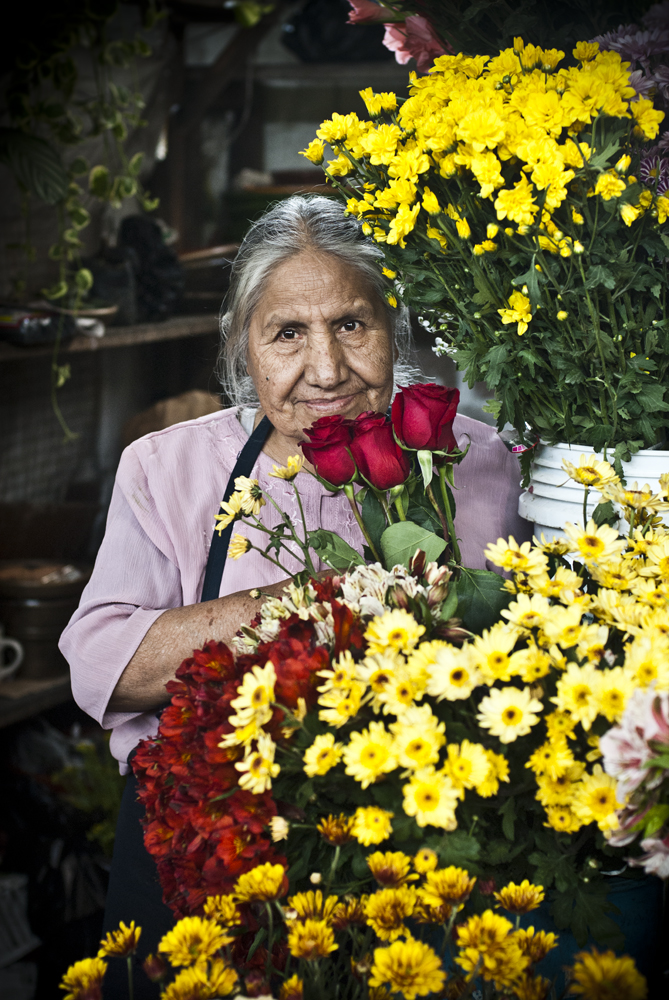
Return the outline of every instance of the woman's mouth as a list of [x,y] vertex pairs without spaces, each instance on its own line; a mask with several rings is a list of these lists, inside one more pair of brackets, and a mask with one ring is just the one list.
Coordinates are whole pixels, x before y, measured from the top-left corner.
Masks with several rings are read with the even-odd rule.
[[357,397],[359,393],[354,393],[349,395],[330,398],[320,398],[303,400],[302,403],[309,409],[320,414],[329,413],[337,413],[348,409]]

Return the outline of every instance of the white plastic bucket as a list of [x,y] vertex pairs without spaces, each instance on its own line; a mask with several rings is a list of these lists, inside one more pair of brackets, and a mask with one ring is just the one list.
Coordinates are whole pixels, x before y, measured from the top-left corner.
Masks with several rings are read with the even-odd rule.
[[[540,539],[542,532],[547,541],[562,534],[566,523],[583,524],[584,487],[569,479],[561,464],[564,458],[578,466],[581,454],[602,460],[603,456],[589,447],[560,443],[554,446],[544,445],[537,446],[531,472],[529,489],[520,495],[518,509],[520,516],[534,524],[534,537]],[[648,484],[655,493],[659,489],[659,476],[669,471],[669,450],[648,449],[637,452],[630,462],[623,462],[625,480],[630,487],[635,481],[641,486]],[[597,491],[591,490],[588,499],[588,517],[601,497]]]

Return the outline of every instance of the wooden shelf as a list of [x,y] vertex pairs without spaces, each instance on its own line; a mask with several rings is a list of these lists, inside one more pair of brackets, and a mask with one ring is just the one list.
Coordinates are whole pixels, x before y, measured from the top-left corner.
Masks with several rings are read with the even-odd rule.
[[[61,358],[72,353],[95,351],[146,343],[193,337],[218,332],[218,312],[209,314],[172,317],[162,322],[137,324],[130,326],[107,327],[105,334],[102,338],[78,336],[62,347],[59,353]],[[31,347],[19,347],[0,341],[0,361],[22,359],[53,354],[53,345],[49,344]]]
[[23,680],[19,678],[0,682],[0,728],[4,728],[17,722],[22,721],[57,705],[70,701],[72,697],[70,678],[68,674],[62,676],[41,680]]

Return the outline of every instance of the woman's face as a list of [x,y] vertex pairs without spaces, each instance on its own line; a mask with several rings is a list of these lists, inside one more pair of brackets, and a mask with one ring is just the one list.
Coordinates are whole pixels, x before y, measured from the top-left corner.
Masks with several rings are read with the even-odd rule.
[[337,414],[351,419],[366,410],[385,412],[392,395],[394,345],[384,305],[372,287],[356,269],[334,257],[302,252],[275,269],[249,324],[248,371],[254,381],[262,408],[280,436],[298,441],[304,439],[303,430],[320,417]]

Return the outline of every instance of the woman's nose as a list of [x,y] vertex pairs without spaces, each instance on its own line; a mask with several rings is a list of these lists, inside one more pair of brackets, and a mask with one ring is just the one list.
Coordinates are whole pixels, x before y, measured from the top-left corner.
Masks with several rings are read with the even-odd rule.
[[330,331],[310,334],[308,338],[304,370],[304,377],[309,384],[325,388],[332,388],[338,385],[346,379],[348,369],[343,349],[335,334]]

